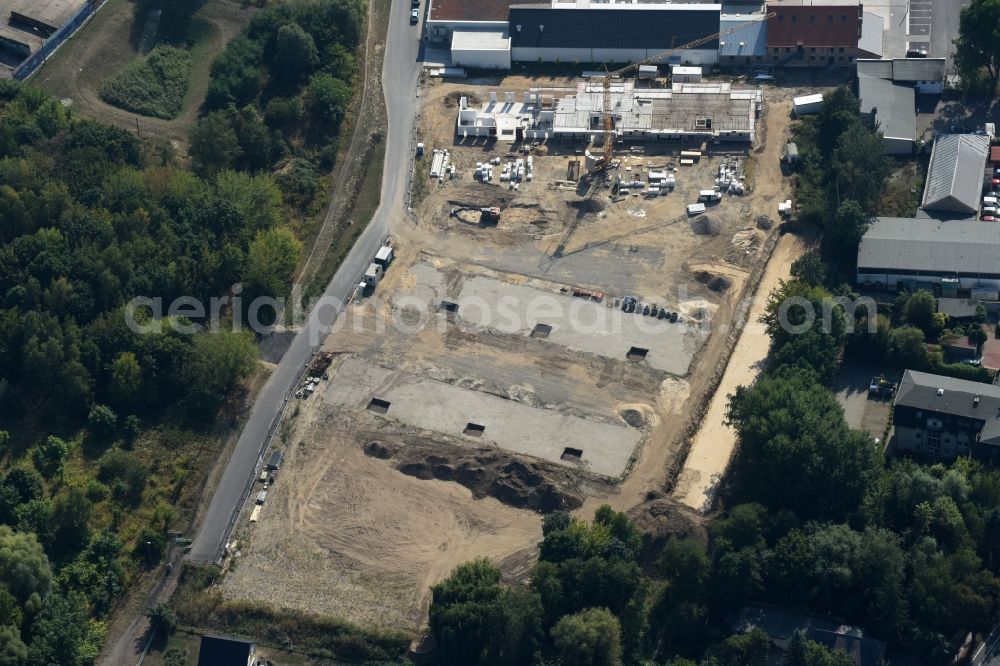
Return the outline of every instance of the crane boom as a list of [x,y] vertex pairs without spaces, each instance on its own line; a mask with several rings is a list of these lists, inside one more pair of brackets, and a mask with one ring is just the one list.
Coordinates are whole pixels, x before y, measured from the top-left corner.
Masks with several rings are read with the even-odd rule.
[[610,166],[614,153],[614,121],[611,100],[611,82],[613,77],[622,75],[635,70],[642,66],[657,62],[676,53],[699,46],[715,39],[723,37],[762,20],[767,20],[777,14],[771,11],[760,19],[744,22],[677,47],[669,49],[611,72],[606,73],[602,78],[603,98],[602,102],[603,152],[601,163],[602,167]]

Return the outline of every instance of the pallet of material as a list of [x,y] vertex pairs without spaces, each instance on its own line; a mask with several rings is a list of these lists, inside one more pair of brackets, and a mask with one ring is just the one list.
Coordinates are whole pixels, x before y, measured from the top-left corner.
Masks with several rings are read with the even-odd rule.
[[259,519],[262,509],[262,505],[256,505],[253,510],[250,516],[249,521],[251,523],[256,523]]
[[681,166],[693,166],[694,164],[694,160],[689,158],[682,158],[680,161]]

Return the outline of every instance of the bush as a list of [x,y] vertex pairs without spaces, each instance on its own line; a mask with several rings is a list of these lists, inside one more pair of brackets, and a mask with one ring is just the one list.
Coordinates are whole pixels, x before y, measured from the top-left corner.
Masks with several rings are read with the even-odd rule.
[[112,492],[116,500],[132,504],[138,504],[141,500],[148,476],[149,471],[130,454],[118,449],[112,449],[102,457],[99,468],[98,478],[102,483],[111,484]]
[[164,534],[152,528],[146,527],[138,535],[132,553],[133,558],[144,562],[146,566],[152,567],[159,562],[166,547],[166,538]]
[[153,49],[147,56],[137,58],[116,74],[103,81],[98,92],[104,101],[117,107],[143,115],[172,120],[181,112],[188,85],[191,67],[190,56],[186,50],[160,45]]
[[299,98],[282,98],[278,97],[270,100],[265,108],[264,114],[264,118],[267,125],[275,129],[280,129],[300,121],[304,112],[302,103]]

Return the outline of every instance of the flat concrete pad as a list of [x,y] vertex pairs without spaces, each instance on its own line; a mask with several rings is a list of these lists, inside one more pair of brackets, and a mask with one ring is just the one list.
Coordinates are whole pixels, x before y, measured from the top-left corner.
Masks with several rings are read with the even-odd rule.
[[[420,263],[409,269],[413,279],[393,299],[394,308],[404,311],[415,306],[430,312],[439,312],[442,299],[458,303],[457,313],[447,315],[460,326],[475,331],[534,337],[542,344],[556,344],[571,350],[588,353],[625,362],[630,349],[634,347],[649,350],[644,359],[632,361],[642,363],[654,369],[681,376],[688,374],[694,356],[707,339],[708,331],[682,317],[679,323],[625,312],[610,306],[611,296],[600,302],[482,275],[464,275]],[[544,338],[532,334],[537,324],[548,325],[551,329]]]
[[647,349],[644,361],[654,368],[678,375],[687,374],[693,356],[700,346],[699,336],[686,325],[620,311],[605,304],[477,276],[466,279],[461,290],[459,315],[463,323],[499,332],[530,335],[536,324],[545,324],[553,327],[545,340],[572,349],[624,361],[631,347]]
[[[531,455],[574,468],[580,467],[597,474],[613,477],[621,475],[642,435],[641,431],[621,423],[593,420],[529,406],[518,402],[370,364],[354,356],[344,360],[334,371],[335,380],[325,387],[323,399],[330,403],[362,411],[374,397],[391,403],[383,416],[404,424],[446,435],[458,443],[479,446],[492,444],[515,453]],[[584,450],[579,462],[563,459],[564,448],[568,446]],[[463,434],[470,423],[486,427],[477,437]]]

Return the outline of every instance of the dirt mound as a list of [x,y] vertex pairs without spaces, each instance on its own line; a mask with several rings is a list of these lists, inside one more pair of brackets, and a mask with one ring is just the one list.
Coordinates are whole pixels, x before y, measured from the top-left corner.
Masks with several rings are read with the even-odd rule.
[[706,271],[697,271],[693,276],[698,283],[705,285],[710,289],[718,293],[722,293],[728,290],[732,286],[732,281],[729,277],[717,275]]
[[363,449],[366,455],[380,459],[389,459],[395,454],[399,447],[390,446],[383,443],[384,442],[373,441],[364,445]]
[[704,524],[704,518],[688,507],[659,492],[650,492],[643,503],[627,511],[629,517],[643,534],[643,552],[654,555],[660,552],[666,541],[674,537],[681,538],[690,537],[707,546],[708,536]]
[[396,469],[405,474],[423,480],[435,479],[456,482],[470,489],[476,499],[490,496],[510,506],[546,513],[558,510],[573,510],[582,505],[583,497],[579,484],[571,471],[539,462],[524,462],[502,452],[488,449],[475,450],[435,443],[433,449],[419,443],[409,443],[405,447],[388,445],[373,440],[363,446],[366,455],[385,460],[393,459]]
[[446,95],[443,99],[443,103],[446,108],[457,108],[460,100],[463,96],[467,98],[468,105],[472,107],[480,105],[481,101],[479,97],[473,93],[466,91],[455,91]]
[[722,293],[728,290],[732,286],[732,282],[727,276],[715,276],[707,284],[708,288],[718,293]]
[[631,409],[622,410],[619,414],[626,423],[632,427],[637,428],[641,428],[645,427],[645,420],[643,416],[639,411]]
[[578,215],[595,214],[605,210],[606,206],[605,202],[596,198],[590,198],[566,202],[570,207],[577,211]]
[[696,234],[716,236],[720,234],[723,228],[722,223],[715,218],[707,215],[699,215],[692,220],[692,229]]
[[764,230],[769,230],[773,225],[773,221],[769,216],[765,215],[759,215],[755,221],[757,228]]

